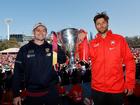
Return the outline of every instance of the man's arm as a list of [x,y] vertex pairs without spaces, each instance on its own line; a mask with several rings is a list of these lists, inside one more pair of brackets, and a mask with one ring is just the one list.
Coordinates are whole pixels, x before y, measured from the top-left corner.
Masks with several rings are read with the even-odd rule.
[[23,52],[20,48],[20,50],[17,55],[14,68],[14,71],[12,85],[12,89],[14,98],[13,103],[15,105],[21,105],[21,103],[20,92],[19,92],[22,79],[23,79],[24,74],[22,73],[24,73],[23,68],[24,70],[23,59]]
[[122,44],[123,48],[123,61],[126,67],[125,70],[126,70],[125,73],[126,73],[125,80],[125,91],[126,95],[131,95],[133,92],[133,90],[135,86],[135,80],[136,82],[135,78],[136,66],[133,55],[132,56],[131,50],[130,50],[128,45],[125,39],[123,41],[123,46]]
[[66,54],[64,50],[65,49],[60,48],[62,47],[58,45],[58,51],[57,55],[58,53],[57,57],[58,55],[57,59],[59,60],[57,60],[59,64],[62,64],[66,62],[67,56],[66,58]]

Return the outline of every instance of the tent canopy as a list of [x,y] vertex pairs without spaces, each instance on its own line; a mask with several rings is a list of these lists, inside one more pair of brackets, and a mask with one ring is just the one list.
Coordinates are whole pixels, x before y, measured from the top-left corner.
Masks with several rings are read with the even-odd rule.
[[16,53],[19,51],[19,48],[9,48],[7,49],[6,49],[2,51],[0,51],[1,54],[5,54]]

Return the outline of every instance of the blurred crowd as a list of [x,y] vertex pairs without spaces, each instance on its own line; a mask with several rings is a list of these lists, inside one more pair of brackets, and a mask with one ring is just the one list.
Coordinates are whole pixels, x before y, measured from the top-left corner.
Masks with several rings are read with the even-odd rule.
[[5,73],[5,71],[12,71],[13,73],[14,64],[16,56],[16,54],[1,54],[0,57],[0,69],[2,73]]
[[[4,75],[1,76],[1,81],[4,77],[5,79],[7,75],[6,74],[8,73],[12,75],[13,74],[14,64],[16,56],[16,54],[0,54],[0,73]],[[131,48],[132,53],[134,57],[136,64],[140,63],[140,48]]]
[[[73,71],[73,72],[70,76],[69,73],[66,72],[64,68],[60,71],[58,71],[58,75],[60,76],[61,80],[61,86],[59,91],[61,95],[65,95],[66,93],[72,89],[73,89],[72,86],[73,83],[73,87],[78,86],[75,83],[77,83],[78,82],[83,84],[78,85],[81,87],[84,89],[83,93],[84,93],[85,97],[91,96],[90,95],[90,82],[89,84],[90,80],[90,69],[87,69],[84,74],[83,76],[82,73],[80,73],[81,75],[79,79],[79,71]],[[1,88],[3,90],[9,90],[11,87],[12,78],[14,66],[15,58],[16,58],[16,54],[0,54],[0,76],[1,74],[0,78]],[[134,58],[136,62],[136,64],[139,64],[140,62],[140,48],[131,48],[131,50],[134,56]],[[87,67],[85,68],[89,68],[88,66],[89,66],[88,64]],[[74,80],[79,80],[77,81]],[[86,92],[84,92],[85,91],[86,89]],[[68,92],[71,93],[73,92]],[[77,90],[77,87],[76,88]]]
[[[0,54],[0,71],[1,73],[5,73],[7,71],[11,71],[13,73],[14,64],[16,56],[16,54]],[[136,62],[136,63],[140,63],[140,48],[131,48],[132,53]]]
[[140,63],[140,48],[131,48],[131,50],[132,52],[136,63]]
[[11,88],[12,78],[13,74],[14,64],[16,56],[16,54],[0,54],[0,89],[4,90],[9,89]]

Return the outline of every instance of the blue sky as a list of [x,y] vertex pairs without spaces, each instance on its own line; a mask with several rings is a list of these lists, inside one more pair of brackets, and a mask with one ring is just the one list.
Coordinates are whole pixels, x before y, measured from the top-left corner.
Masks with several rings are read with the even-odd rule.
[[27,35],[31,35],[32,33],[32,28],[34,24],[38,22],[42,22],[45,23],[48,28],[49,33],[52,31],[59,31],[65,28],[71,27],[76,28],[81,28],[85,29],[89,32],[92,32],[94,36],[97,32],[94,26],[93,19],[94,16],[99,12],[106,11],[110,18],[109,23],[109,28],[115,33],[121,34],[124,36],[129,36],[140,35],[140,0],[0,0],[0,38],[6,38],[7,32],[6,27],[6,23],[5,25],[4,20],[7,18],[12,18],[13,22],[10,25],[10,32],[11,34],[15,33],[19,33],[19,34],[23,33]]

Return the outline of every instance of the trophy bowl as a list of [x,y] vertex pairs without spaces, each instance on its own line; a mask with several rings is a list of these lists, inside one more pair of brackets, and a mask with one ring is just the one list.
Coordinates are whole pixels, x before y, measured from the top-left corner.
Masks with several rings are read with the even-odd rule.
[[69,66],[68,64],[70,70],[71,69],[75,69],[76,68],[75,57],[76,46],[78,35],[78,29],[74,28],[67,28],[62,30],[61,29],[59,39],[62,44],[62,45],[64,48],[68,57],[69,57]]

